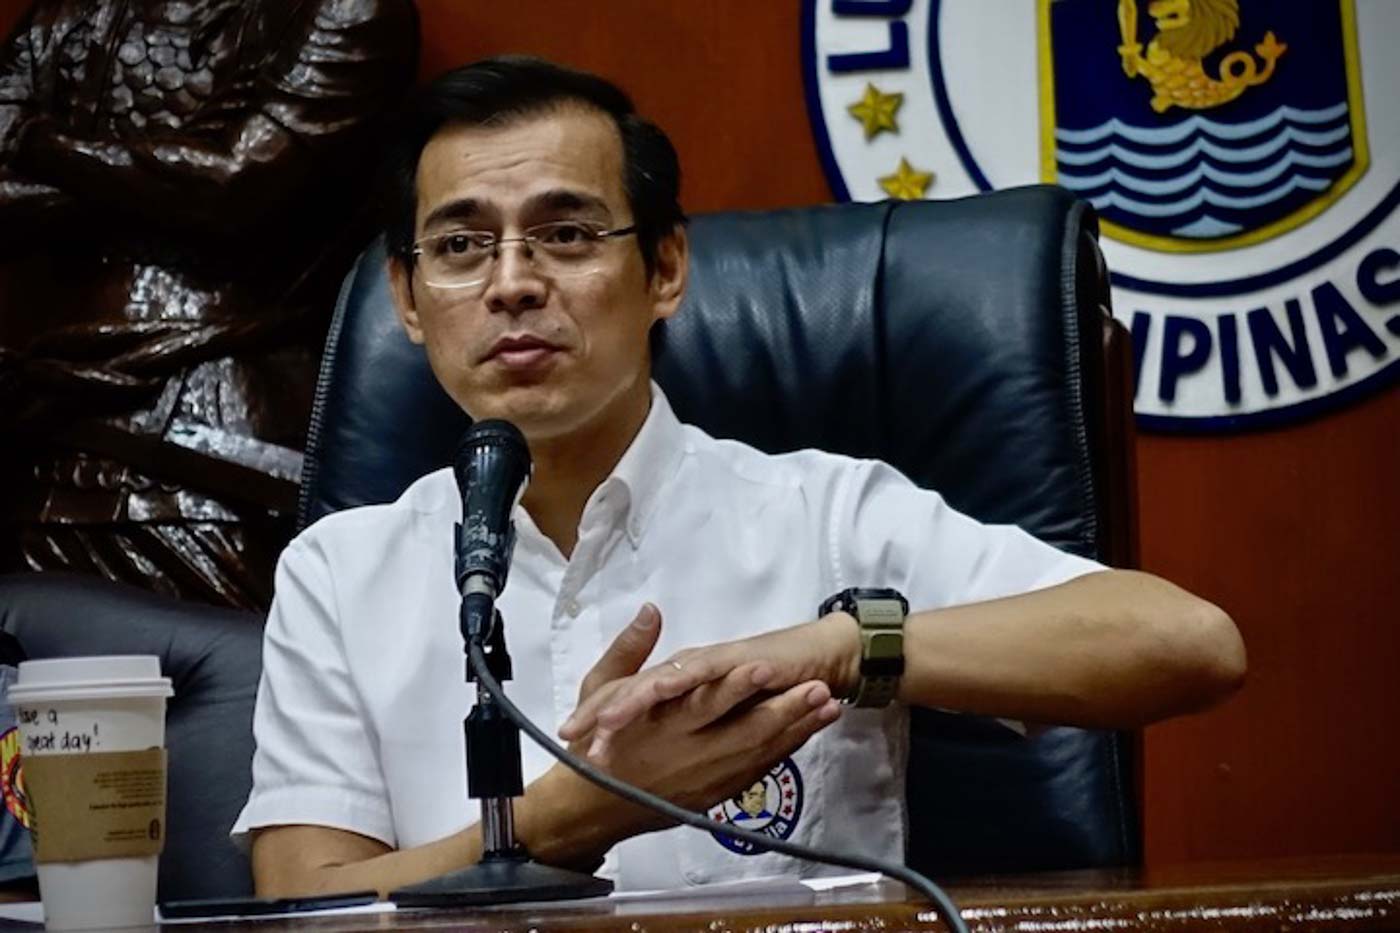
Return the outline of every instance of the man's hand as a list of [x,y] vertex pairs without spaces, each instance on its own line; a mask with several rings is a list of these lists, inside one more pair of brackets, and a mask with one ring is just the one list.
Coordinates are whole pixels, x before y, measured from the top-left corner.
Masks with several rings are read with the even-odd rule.
[[[608,732],[602,743],[587,729],[574,733],[574,751],[588,747],[588,757],[616,777],[687,808],[699,811],[751,784],[763,772],[840,716],[840,705],[821,678],[805,678],[785,688],[768,688],[776,669],[772,662],[755,662],[736,654],[737,663],[706,666],[719,672],[654,702]],[[555,785],[556,793],[539,797],[566,800],[576,826],[582,807],[589,823],[608,826],[608,837],[595,842],[604,850],[623,838],[668,826],[666,819],[621,800],[557,766],[541,780]],[[637,673],[659,638],[661,619],[655,607],[647,604],[602,656],[580,687],[580,707],[617,693],[619,685],[645,683],[647,672]],[[538,832],[544,819],[531,819]]]
[[[680,703],[714,712],[724,700],[736,697],[735,704],[760,691],[776,693],[818,683],[825,687],[827,696],[844,696],[858,679],[860,644],[856,621],[844,613],[834,613],[819,620],[741,640],[684,650],[665,661],[638,673],[639,662],[623,677],[616,676],[621,668],[610,666],[607,679],[584,683],[578,707],[559,729],[560,737],[576,743],[591,732],[589,757],[607,757],[609,746],[622,731],[668,704]],[[646,651],[655,645],[654,634]],[[617,641],[628,637],[626,630]]]
[[[653,707],[613,735],[606,753],[596,757],[597,763],[617,777],[692,810],[701,810],[744,789],[778,760],[800,747],[810,736],[839,717],[840,708],[823,683],[809,681],[773,696],[763,696],[750,663]],[[479,824],[425,845],[395,852],[379,841],[330,827],[286,825],[256,831],[253,846],[253,866],[260,896],[281,896],[373,889],[382,893],[476,863],[482,854]],[[543,863],[592,870],[607,850],[624,838],[666,826],[665,819],[613,795],[558,764],[528,786],[514,809],[518,839]],[[662,620],[655,606],[646,605],[603,654],[580,686],[581,704],[636,675],[656,645]],[[593,738],[584,732],[573,746],[576,752]]]

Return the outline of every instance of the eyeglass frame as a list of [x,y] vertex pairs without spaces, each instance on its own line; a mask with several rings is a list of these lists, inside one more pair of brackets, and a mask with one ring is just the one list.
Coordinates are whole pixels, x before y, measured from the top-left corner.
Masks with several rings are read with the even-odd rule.
[[415,267],[419,267],[418,258],[423,252],[422,244],[447,237],[467,235],[489,238],[485,248],[491,249],[490,261],[482,278],[453,284],[441,284],[423,280],[428,287],[454,290],[480,286],[490,281],[501,255],[501,245],[509,243],[520,243],[524,245],[526,257],[531,260],[532,268],[541,271],[533,264],[533,253],[540,240],[537,235],[532,235],[530,231],[552,226],[571,225],[587,232],[587,236],[597,242],[602,243],[618,237],[638,234],[638,226],[635,222],[623,227],[608,229],[593,229],[597,221],[557,220],[539,223],[527,228],[521,236],[501,237],[487,230],[461,229],[426,236],[413,241],[408,253]]

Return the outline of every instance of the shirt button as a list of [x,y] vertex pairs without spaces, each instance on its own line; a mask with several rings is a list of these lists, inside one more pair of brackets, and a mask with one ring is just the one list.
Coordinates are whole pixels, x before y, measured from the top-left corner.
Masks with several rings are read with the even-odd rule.
[[580,604],[575,599],[571,599],[566,602],[564,607],[567,614],[571,617],[577,617],[581,610]]

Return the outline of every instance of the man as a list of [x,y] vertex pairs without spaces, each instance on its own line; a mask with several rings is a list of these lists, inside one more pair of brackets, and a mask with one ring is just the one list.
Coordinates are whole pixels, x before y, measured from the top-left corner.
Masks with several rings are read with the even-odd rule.
[[[451,397],[475,418],[508,418],[525,432],[535,467],[516,515],[518,538],[510,581],[500,600],[516,671],[510,692],[522,707],[614,774],[692,808],[726,807],[761,780],[777,806],[768,829],[784,838],[898,860],[903,855],[902,784],[909,703],[1011,719],[1127,728],[1211,703],[1239,684],[1245,659],[1235,627],[1221,611],[1162,581],[1061,554],[1015,528],[978,525],[884,465],[809,451],[773,457],[680,424],[650,379],[649,328],[677,311],[686,285],[687,251],[675,154],[666,138],[605,81],[533,60],[497,59],[450,72],[423,93],[404,146],[401,216],[391,225],[390,283],[402,323]],[[270,895],[402,886],[475,862],[482,847],[474,808],[465,801],[459,722],[467,707],[448,540],[461,506],[449,471],[421,478],[395,504],[345,511],[322,520],[287,548],[279,568],[256,723],[255,788],[234,832],[254,831],[253,861],[259,892]],[[516,805],[517,835],[542,862],[600,869],[626,887],[658,887],[797,871],[793,859],[679,829],[597,790],[528,744],[523,751],[528,789]],[[889,616],[902,597],[886,593],[816,617],[817,603],[852,586],[897,588],[914,612],[873,634],[875,608]],[[903,677],[886,676],[871,645],[889,645],[891,632],[902,632]]]

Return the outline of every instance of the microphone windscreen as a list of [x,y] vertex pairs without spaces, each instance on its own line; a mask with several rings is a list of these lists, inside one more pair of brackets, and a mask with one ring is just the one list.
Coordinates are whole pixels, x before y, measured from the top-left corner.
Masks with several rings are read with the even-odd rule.
[[512,533],[511,514],[530,472],[531,458],[524,436],[514,425],[502,420],[486,420],[474,424],[464,435],[456,451],[453,468],[462,502],[462,519],[455,534],[456,576],[459,589],[472,574],[480,574],[490,579],[493,591],[498,592],[504,585],[510,564],[514,538]]
[[480,452],[487,448],[495,448],[500,456],[513,465],[523,463],[524,467],[523,473],[528,473],[530,462],[528,446],[522,432],[512,423],[498,418],[476,422],[464,433],[457,446],[453,459],[454,472],[460,492],[465,495],[467,490],[464,484],[469,478],[467,474],[475,464],[479,465]]

